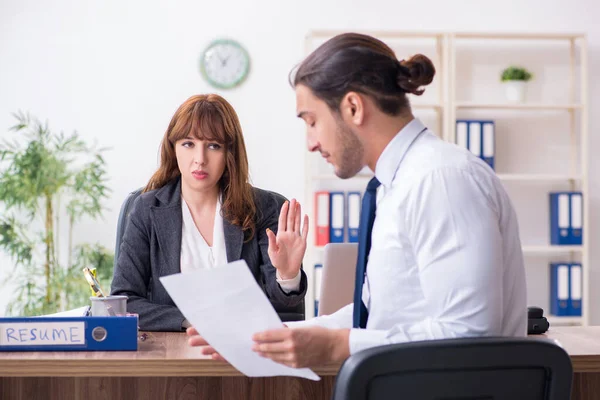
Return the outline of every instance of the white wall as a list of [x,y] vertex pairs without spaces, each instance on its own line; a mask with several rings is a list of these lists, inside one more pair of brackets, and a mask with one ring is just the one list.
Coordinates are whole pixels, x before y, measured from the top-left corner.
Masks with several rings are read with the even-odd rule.
[[[222,2],[194,1],[65,1],[1,0],[0,5],[0,139],[9,137],[7,128],[13,124],[10,113],[22,109],[48,120],[52,128],[69,132],[76,129],[85,138],[113,148],[106,156],[113,192],[104,221],[84,223],[76,233],[81,240],[98,241],[113,247],[116,217],[122,200],[129,191],[144,184],[156,166],[158,144],[175,109],[191,94],[214,91],[199,77],[198,64],[200,52],[214,38],[226,36],[241,40],[252,57],[252,71],[246,83],[237,90],[221,92],[238,111],[244,129],[254,184],[281,192],[289,197],[303,197],[303,158],[305,150],[303,126],[295,117],[294,95],[287,83],[288,71],[303,58],[305,34],[312,29],[373,30],[391,29],[408,30],[585,32],[589,35],[590,57],[591,149],[598,148],[600,138],[595,132],[600,126],[600,116],[592,111],[600,104],[600,80],[594,72],[600,70],[600,29],[594,16],[600,15],[600,3],[594,0],[564,2],[556,0],[537,1],[427,0],[409,2],[374,0],[370,1],[310,0],[299,3],[275,0]],[[591,238],[598,237],[599,176],[591,181]],[[0,280],[10,267],[6,259],[0,258]],[[8,297],[8,290],[0,290],[0,316]],[[600,285],[600,270],[592,275],[592,288]],[[592,152],[590,172],[597,170],[599,162]],[[600,261],[600,250],[592,249],[592,263]],[[592,321],[600,324],[600,307]],[[599,297],[594,296],[591,303],[598,303]]]

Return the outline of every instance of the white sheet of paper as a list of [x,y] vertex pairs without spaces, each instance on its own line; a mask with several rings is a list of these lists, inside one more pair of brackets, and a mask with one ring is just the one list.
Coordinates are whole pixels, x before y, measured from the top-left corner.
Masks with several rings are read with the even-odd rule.
[[90,309],[90,306],[85,306],[74,309],[50,314],[43,315],[40,317],[77,317],[86,316]]
[[313,371],[307,368],[291,368],[260,356],[251,349],[253,344],[252,335],[265,330],[281,328],[283,323],[252,275],[245,261],[240,260],[212,269],[203,269],[161,277],[160,281],[183,314],[211,346],[233,366],[248,377],[295,376],[315,380],[321,380]]

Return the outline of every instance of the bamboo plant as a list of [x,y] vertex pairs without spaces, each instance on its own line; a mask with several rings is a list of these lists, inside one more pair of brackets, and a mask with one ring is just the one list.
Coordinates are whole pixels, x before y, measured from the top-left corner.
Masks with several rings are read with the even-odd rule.
[[[75,225],[84,218],[100,218],[105,208],[103,204],[110,192],[106,184],[107,180],[106,165],[102,154],[107,150],[87,145],[76,131],[70,135],[52,133],[47,124],[19,111],[14,116],[18,123],[10,129],[16,135],[10,140],[4,140],[0,145],[0,251],[4,251],[14,262],[13,270],[8,272],[4,266],[0,267],[8,276],[7,280],[16,285],[15,296],[10,303],[6,313],[14,315],[37,315],[59,311],[88,304],[90,292],[83,279],[82,268],[88,266],[97,268],[100,280],[108,287],[107,282],[112,275],[113,252],[96,244],[74,243],[73,233]],[[65,256],[61,257],[60,250],[65,248],[58,242],[65,230],[68,243]]]

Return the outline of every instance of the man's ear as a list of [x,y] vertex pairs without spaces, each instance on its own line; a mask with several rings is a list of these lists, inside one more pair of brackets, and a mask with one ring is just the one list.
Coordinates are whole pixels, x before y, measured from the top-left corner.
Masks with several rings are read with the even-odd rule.
[[363,124],[364,116],[364,101],[362,95],[356,92],[351,91],[346,94],[343,98],[340,104],[340,112],[343,120],[354,125],[359,126]]

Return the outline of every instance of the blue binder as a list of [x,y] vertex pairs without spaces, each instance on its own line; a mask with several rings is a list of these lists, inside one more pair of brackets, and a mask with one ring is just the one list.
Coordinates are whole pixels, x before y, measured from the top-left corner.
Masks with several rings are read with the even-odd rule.
[[467,149],[476,156],[480,158],[488,164],[493,170],[495,166],[495,125],[493,120],[456,120],[456,144]]
[[552,245],[582,245],[583,223],[583,201],[581,192],[551,192],[549,195],[550,221],[550,241]]
[[345,196],[344,192],[330,192],[330,243],[340,243],[344,242],[344,238],[345,204]]
[[482,158],[493,170],[495,167],[495,128],[494,121],[480,121],[481,125],[481,133],[482,137],[481,142],[482,149],[481,154],[482,154]]
[[550,263],[550,311],[552,315],[559,316],[568,316],[570,313],[570,309],[569,305],[570,301],[570,286],[569,282],[570,278],[570,267],[569,263]]
[[138,316],[112,316],[110,317],[28,317],[0,318],[0,351],[136,351],[138,344]]
[[348,192],[347,203],[347,232],[348,242],[354,243],[358,243],[359,231],[360,220],[361,202],[361,192]]
[[583,279],[582,272],[582,265],[579,263],[571,263],[569,270],[569,301],[568,310],[570,316],[582,316],[582,283]]

